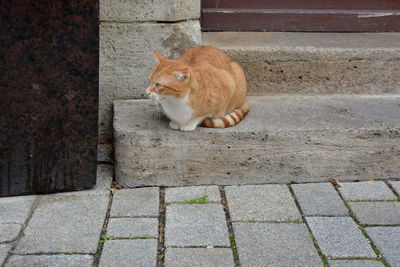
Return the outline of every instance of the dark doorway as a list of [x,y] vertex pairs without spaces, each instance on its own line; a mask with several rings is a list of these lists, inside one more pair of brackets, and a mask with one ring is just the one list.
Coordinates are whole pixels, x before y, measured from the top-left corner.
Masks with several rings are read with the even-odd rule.
[[400,31],[400,0],[321,0],[317,1],[307,0],[202,0],[202,31],[304,31],[323,32],[327,31],[332,32],[396,32]]
[[11,0],[2,0],[0,7],[0,196],[34,193],[43,193],[90,188],[95,184],[96,176],[98,85],[98,0],[53,0],[49,1]]

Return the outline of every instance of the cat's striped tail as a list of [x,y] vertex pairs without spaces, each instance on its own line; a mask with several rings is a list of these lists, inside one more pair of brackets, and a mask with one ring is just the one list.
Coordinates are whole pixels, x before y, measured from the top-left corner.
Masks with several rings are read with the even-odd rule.
[[211,128],[225,128],[233,126],[239,123],[246,115],[249,111],[249,106],[245,102],[240,108],[236,109],[222,117],[218,118],[207,118],[202,121],[201,126]]

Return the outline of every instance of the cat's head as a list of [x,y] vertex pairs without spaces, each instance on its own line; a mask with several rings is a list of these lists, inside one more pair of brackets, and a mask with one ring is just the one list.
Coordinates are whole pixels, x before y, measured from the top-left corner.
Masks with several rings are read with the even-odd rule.
[[158,102],[163,100],[166,96],[178,98],[184,98],[188,94],[190,89],[189,84],[191,76],[191,70],[189,66],[177,60],[170,60],[161,56],[154,51],[153,52],[157,59],[158,63],[156,67],[150,76],[150,84],[146,91],[146,92],[154,101]]

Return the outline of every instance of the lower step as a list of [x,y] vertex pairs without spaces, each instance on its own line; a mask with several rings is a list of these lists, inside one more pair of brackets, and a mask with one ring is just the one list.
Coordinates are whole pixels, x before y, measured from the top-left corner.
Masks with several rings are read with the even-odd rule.
[[371,96],[367,95],[329,96],[270,96],[248,97],[250,112],[242,122],[233,127],[225,129],[213,129],[198,127],[194,132],[182,132],[168,128],[168,121],[162,114],[158,114],[154,104],[149,100],[119,100],[114,102],[114,112],[115,172],[117,182],[126,187],[151,186],[173,186],[207,184],[228,185],[327,181],[333,178],[341,180],[360,180],[394,178],[400,178],[400,95]]

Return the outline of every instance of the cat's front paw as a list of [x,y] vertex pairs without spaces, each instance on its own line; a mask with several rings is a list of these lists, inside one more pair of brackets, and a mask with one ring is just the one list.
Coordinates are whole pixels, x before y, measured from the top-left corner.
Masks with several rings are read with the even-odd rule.
[[171,122],[169,124],[170,128],[177,130],[181,128],[180,127],[179,124],[173,121],[169,121]]
[[187,124],[189,125],[184,125],[180,127],[180,130],[183,131],[192,131],[196,129],[197,125],[198,124]]

